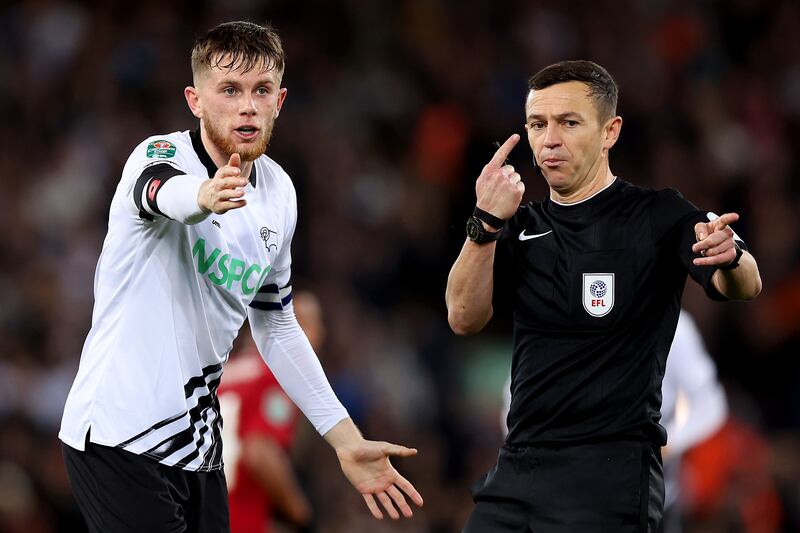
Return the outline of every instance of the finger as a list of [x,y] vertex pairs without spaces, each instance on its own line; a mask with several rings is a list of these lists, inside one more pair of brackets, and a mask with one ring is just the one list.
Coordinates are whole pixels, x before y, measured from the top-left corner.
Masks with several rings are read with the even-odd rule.
[[379,500],[391,518],[396,520],[400,518],[400,516],[398,512],[393,505],[391,500],[388,495],[384,492],[380,492],[377,496]]
[[520,193],[523,194],[524,194],[525,190],[525,186],[523,182],[520,181],[516,183],[516,186]]
[[413,513],[402,494],[393,484],[386,491],[392,499],[397,507],[399,508],[401,513],[407,518],[413,516]]
[[711,222],[717,229],[721,229],[739,220],[739,215],[736,213],[725,213],[717,218]]
[[231,177],[238,177],[241,173],[241,169],[227,165],[217,170],[215,174],[215,179],[223,179]]
[[699,242],[695,243],[692,247],[694,252],[699,252],[703,250],[707,250],[720,245],[726,241],[732,241],[733,235],[733,230],[726,226],[724,229],[713,232],[706,238]]
[[216,184],[219,190],[241,188],[246,186],[247,182],[246,178],[241,178],[237,176],[232,176],[218,180]]
[[218,193],[218,197],[219,201],[223,201],[230,200],[235,198],[240,199],[244,196],[245,192],[242,188],[236,188],[234,189],[226,189],[222,190]]
[[241,199],[218,202],[213,210],[216,214],[222,214],[230,210],[239,208],[243,207],[247,204],[247,200],[242,197]]
[[723,265],[731,263],[734,260],[736,253],[733,248],[732,248],[721,254],[708,257],[697,258],[693,260],[693,264],[699,266],[704,266]]
[[519,135],[515,133],[510,136],[500,148],[496,151],[488,165],[497,168],[502,167],[509,154],[520,139]]
[[385,443],[382,450],[385,455],[390,456],[396,456],[407,457],[412,456],[417,454],[417,449],[407,447],[389,443]]
[[515,184],[521,181],[521,176],[517,173],[515,172],[509,176],[509,179],[512,184]]
[[420,507],[423,506],[424,502],[422,497],[412,484],[406,479],[402,476],[398,474],[397,479],[394,484],[397,486],[410,497],[415,504]]
[[708,223],[700,222],[695,225],[694,231],[695,229],[696,241],[702,241],[707,237],[709,232],[708,227]]
[[733,248],[733,243],[732,239],[728,239],[719,245],[704,251],[704,257],[711,257],[719,255],[724,253]]
[[232,153],[229,159],[228,166],[235,167],[240,167],[241,163],[241,159],[239,154],[237,153]]
[[508,177],[509,177],[515,173],[515,168],[511,165],[504,165],[500,170],[503,176]]
[[379,519],[383,519],[383,515],[380,510],[372,494],[363,494],[363,497],[371,513],[375,518]]

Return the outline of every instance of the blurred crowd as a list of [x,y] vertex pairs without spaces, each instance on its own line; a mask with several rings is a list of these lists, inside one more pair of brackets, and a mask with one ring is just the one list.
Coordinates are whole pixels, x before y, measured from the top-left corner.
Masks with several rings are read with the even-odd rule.
[[[198,127],[181,94],[191,79],[188,53],[194,38],[223,20],[271,21],[284,40],[288,97],[268,152],[295,179],[301,215],[293,245],[294,286],[316,292],[325,308],[329,339],[319,353],[336,392],[367,436],[419,447],[419,457],[399,461],[399,469],[422,491],[427,505],[404,524],[376,523],[341,474],[327,445],[308,430],[295,452],[320,532],[457,532],[471,509],[469,485],[492,464],[502,437],[497,417],[510,360],[510,323],[502,316],[477,338],[459,339],[448,328],[443,296],[447,273],[464,239],[464,223],[474,204],[474,180],[500,140],[522,130],[527,77],[559,59],[589,58],[605,66],[620,83],[621,139],[611,154],[611,168],[619,177],[641,185],[678,188],[692,203],[719,213],[736,210],[742,219],[735,227],[759,261],[765,290],[756,302],[721,305],[707,300],[689,280],[683,304],[697,319],[728,395],[732,419],[687,466],[686,531],[800,531],[800,155],[800,4],[793,0],[698,0],[548,1],[416,0],[268,1],[256,7],[243,0],[109,2],[30,0],[0,6],[0,228],[4,228],[0,258],[0,531],[42,533],[83,530],[62,466],[56,430],[91,319],[93,273],[105,233],[110,200],[129,151],[146,136]],[[529,148],[520,145],[512,155],[531,199],[546,195],[544,180],[532,168]]]

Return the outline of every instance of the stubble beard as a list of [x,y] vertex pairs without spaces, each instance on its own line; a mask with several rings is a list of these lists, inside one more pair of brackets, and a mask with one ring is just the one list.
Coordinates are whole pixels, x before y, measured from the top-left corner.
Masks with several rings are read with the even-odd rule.
[[210,121],[203,121],[203,126],[206,134],[210,141],[222,151],[227,159],[234,153],[238,153],[243,161],[253,161],[265,153],[271,138],[274,121],[266,124],[257,137],[251,143],[236,143],[231,140],[229,135],[219,129]]

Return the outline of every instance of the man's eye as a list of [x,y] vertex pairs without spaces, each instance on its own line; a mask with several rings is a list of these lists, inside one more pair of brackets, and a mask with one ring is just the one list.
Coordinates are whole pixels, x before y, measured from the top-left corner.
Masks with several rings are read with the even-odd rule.
[[259,87],[257,90],[257,94],[262,96],[265,95],[269,94],[269,90],[265,87]]
[[566,119],[565,124],[567,127],[574,127],[578,125],[578,122],[574,120],[567,120]]
[[225,95],[232,96],[236,94],[235,88],[231,87],[226,87],[223,91]]
[[540,130],[544,128],[544,123],[540,122],[535,122],[531,123],[530,127],[535,130]]

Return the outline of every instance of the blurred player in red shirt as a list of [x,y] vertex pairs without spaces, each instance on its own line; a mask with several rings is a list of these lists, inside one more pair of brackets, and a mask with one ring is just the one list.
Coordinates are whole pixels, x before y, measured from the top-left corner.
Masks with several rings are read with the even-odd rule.
[[[229,495],[231,533],[267,533],[273,531],[273,517],[280,516],[298,527],[306,527],[311,521],[311,508],[295,477],[288,453],[292,444],[299,412],[264,363],[248,335],[239,335],[246,343],[238,348],[226,365],[219,392],[219,398],[223,420],[223,455]],[[325,333],[319,301],[313,294],[300,292],[293,297],[294,309],[299,323],[316,352],[323,341]]]

